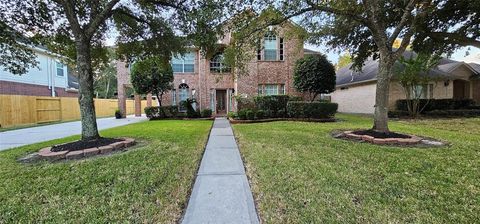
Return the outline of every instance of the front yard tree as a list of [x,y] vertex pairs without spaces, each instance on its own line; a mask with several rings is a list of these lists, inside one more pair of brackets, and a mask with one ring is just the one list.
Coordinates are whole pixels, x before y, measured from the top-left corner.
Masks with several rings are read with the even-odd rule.
[[162,102],[162,97],[164,93],[172,89],[173,85],[172,83],[174,79],[173,75],[173,71],[170,64],[168,60],[153,56],[140,61],[134,62],[131,72],[131,81],[136,93],[142,94],[146,94],[151,93],[157,97],[160,107]]
[[[275,23],[281,22],[293,17],[302,16],[301,25],[311,33],[310,40],[313,44],[325,39],[328,45],[337,48],[348,49],[353,57],[354,68],[361,68],[364,62],[370,57],[379,60],[379,71],[377,75],[377,81],[373,129],[380,132],[389,132],[388,123],[388,106],[390,81],[393,74],[394,63],[402,56],[408,46],[412,44],[415,50],[421,50],[428,53],[446,51],[450,51],[462,45],[468,45],[479,46],[480,40],[480,21],[479,5],[476,1],[464,0],[409,0],[405,1],[379,0],[348,1],[342,0],[323,1],[305,0],[289,1],[280,2],[280,10],[287,15],[281,19],[270,22]],[[392,47],[396,39],[402,40],[398,48]]]
[[[211,0],[199,1],[184,1],[178,2],[171,0],[134,0],[130,1],[110,0],[98,0],[94,1],[84,0],[73,1],[69,0],[32,0],[16,1],[0,0],[0,6],[9,13],[1,13],[10,17],[2,21],[8,26],[21,28],[23,36],[42,36],[44,41],[59,41],[65,45],[57,44],[55,50],[62,51],[67,49],[75,64],[79,79],[79,100],[81,116],[82,130],[81,135],[83,140],[90,140],[99,138],[94,105],[93,66],[92,62],[106,55],[98,52],[104,52],[104,44],[110,29],[115,25],[120,34],[116,44],[121,46],[128,43],[130,51],[141,56],[148,54],[170,55],[172,47],[162,48],[167,45],[172,44],[169,40],[171,27],[179,27],[180,32],[183,24],[188,23],[192,31],[196,25],[195,20],[187,15],[197,7],[202,6],[204,2],[211,3]],[[207,4],[212,7],[216,4]]]
[[336,76],[335,69],[333,65],[329,62],[325,55],[309,55],[298,60],[295,65],[294,74],[294,85],[297,90],[301,92],[305,92],[309,93],[310,99],[312,102],[320,94],[327,94],[332,92],[335,90]]
[[[426,96],[428,87],[432,82],[436,84],[439,78],[438,74],[432,74],[431,69],[435,67],[438,63],[440,56],[436,55],[429,55],[421,54],[416,57],[407,58],[401,57],[396,67],[394,74],[394,78],[399,82],[403,89],[406,97],[407,109],[411,117],[415,118],[423,111],[428,104],[430,97]],[[427,101],[422,102],[423,98]],[[434,72],[439,72],[438,70]],[[429,91],[433,91],[433,89]]]

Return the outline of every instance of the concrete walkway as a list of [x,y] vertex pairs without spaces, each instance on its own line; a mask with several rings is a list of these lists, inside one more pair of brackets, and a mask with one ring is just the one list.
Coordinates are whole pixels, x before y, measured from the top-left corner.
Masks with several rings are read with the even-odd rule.
[[213,126],[194,186],[188,205],[187,209],[182,221],[183,224],[198,223],[259,223],[254,204],[253,198],[245,172],[242,160],[230,125],[228,120],[224,118],[216,118]]
[[[36,127],[19,129],[10,131],[0,132],[0,151],[12,148],[45,141],[81,134],[81,125],[80,121],[75,121],[71,122],[68,122],[56,124],[40,126]],[[97,119],[98,130],[101,130],[135,123],[147,120],[146,116],[139,117],[135,117],[132,115],[124,119],[115,119],[114,117]]]

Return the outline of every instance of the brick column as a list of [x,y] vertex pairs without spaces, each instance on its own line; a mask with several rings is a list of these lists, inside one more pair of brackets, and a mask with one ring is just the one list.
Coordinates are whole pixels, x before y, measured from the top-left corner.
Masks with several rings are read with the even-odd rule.
[[152,105],[152,94],[150,93],[148,94],[147,95],[147,107],[151,107]]
[[141,99],[140,95],[136,94],[135,93],[134,98],[135,112],[135,116],[138,117],[142,116],[141,115],[142,110],[141,105]]
[[126,110],[126,100],[127,96],[126,95],[125,86],[122,85],[118,86],[118,96],[118,109],[119,109],[121,113],[123,118],[127,117],[126,116],[127,111]]

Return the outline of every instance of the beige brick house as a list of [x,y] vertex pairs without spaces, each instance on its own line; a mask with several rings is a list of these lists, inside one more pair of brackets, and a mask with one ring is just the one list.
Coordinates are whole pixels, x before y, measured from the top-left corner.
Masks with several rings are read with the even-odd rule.
[[[182,101],[188,98],[195,98],[197,102],[196,109],[212,109],[214,114],[225,114],[230,111],[236,111],[236,103],[235,96],[252,97],[259,95],[274,95],[281,94],[298,95],[293,86],[293,72],[295,61],[307,54],[318,54],[318,52],[308,50],[303,48],[304,40],[299,38],[284,37],[295,25],[288,23],[277,28],[263,39],[263,47],[257,52],[253,52],[251,61],[247,65],[247,75],[234,74],[223,62],[223,53],[219,52],[211,57],[204,57],[197,48],[191,48],[189,52],[182,56],[174,56],[171,62],[174,74],[173,90],[163,95],[162,105],[178,105]],[[119,106],[121,111],[125,111],[125,88],[131,86],[129,79],[129,69],[125,62],[118,61],[117,66]],[[230,35],[227,34],[218,44],[226,47],[230,42]],[[147,100],[151,106],[151,96],[149,95]]]
[[[480,65],[476,63],[468,63],[460,62],[444,58],[442,58],[437,67],[429,71],[429,75],[436,76],[438,81],[432,82],[422,87],[422,97],[433,99],[473,99],[478,104],[480,104]],[[354,71],[350,69],[350,65],[345,66],[337,71],[336,91],[331,94],[331,101],[339,104],[339,112],[373,114],[374,110],[376,89],[376,76],[378,72],[378,60],[370,60],[366,62],[361,71]],[[393,79],[390,85],[389,104],[389,109],[394,111],[397,100],[406,98],[405,92],[399,83]],[[415,55],[415,53],[406,51],[404,55],[407,58]]]

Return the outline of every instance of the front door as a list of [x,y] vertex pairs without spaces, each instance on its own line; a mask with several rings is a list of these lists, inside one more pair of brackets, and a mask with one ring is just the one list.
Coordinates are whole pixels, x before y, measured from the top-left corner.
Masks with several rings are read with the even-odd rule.
[[217,114],[226,114],[226,90],[216,90],[216,108]]

